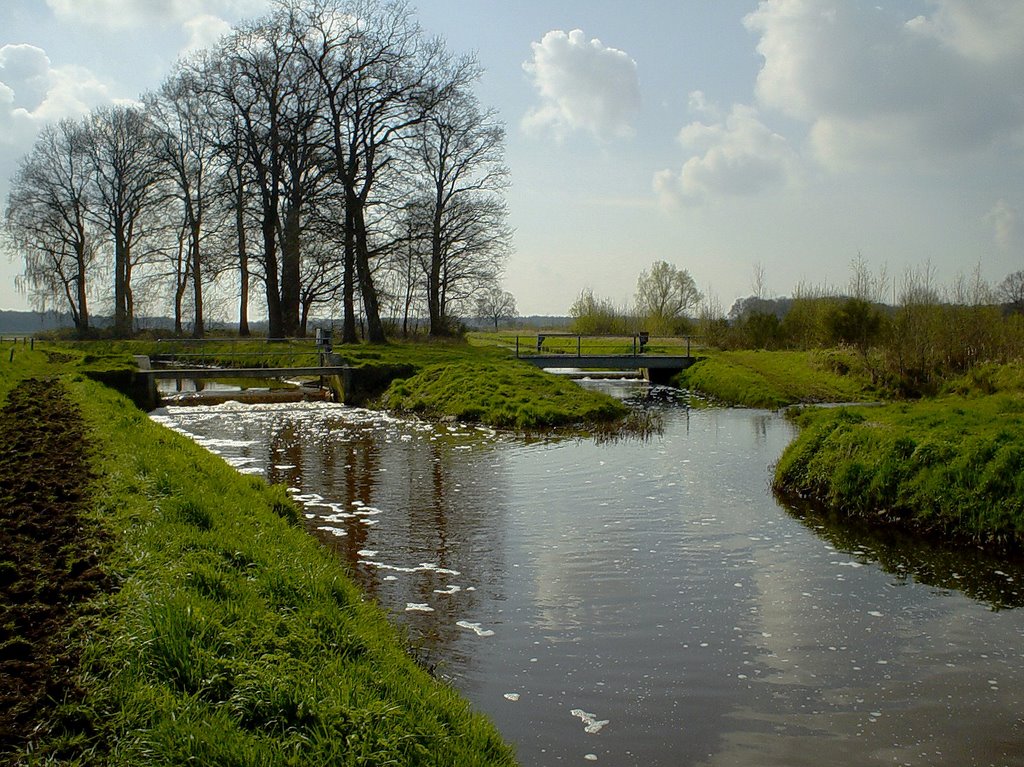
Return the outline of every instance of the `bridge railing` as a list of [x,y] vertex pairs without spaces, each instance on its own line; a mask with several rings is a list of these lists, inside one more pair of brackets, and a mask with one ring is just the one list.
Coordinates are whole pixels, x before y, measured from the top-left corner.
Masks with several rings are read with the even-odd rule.
[[591,335],[554,332],[515,336],[515,352],[517,357],[558,356],[576,357],[593,356],[638,356],[654,354],[668,356],[692,356],[695,337],[689,336],[651,338],[650,334],[640,333],[629,336]]

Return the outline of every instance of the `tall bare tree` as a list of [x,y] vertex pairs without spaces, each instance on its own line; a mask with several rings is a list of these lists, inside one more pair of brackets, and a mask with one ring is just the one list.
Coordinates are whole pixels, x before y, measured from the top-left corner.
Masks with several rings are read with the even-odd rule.
[[366,0],[282,0],[281,6],[288,13],[293,34],[321,85],[335,173],[345,193],[345,265],[343,342],[355,341],[353,289],[359,287],[370,343],[386,342],[378,293],[373,280],[371,210],[378,201],[378,191],[389,175],[396,173],[412,128],[422,122],[445,94],[433,77],[443,64],[443,44],[425,39],[408,4],[399,0],[386,2]]
[[85,129],[82,123],[64,120],[43,128],[30,154],[23,161],[13,179],[4,219],[6,235],[14,250],[22,255],[25,266],[19,284],[30,292],[34,304],[42,310],[51,305],[67,307],[78,332],[84,332],[90,328],[88,276],[95,252],[94,234],[90,229],[88,210],[91,173],[86,147]]
[[155,123],[155,151],[160,161],[165,164],[168,182],[178,203],[181,220],[180,227],[185,279],[175,286],[175,315],[176,331],[181,332],[182,302],[187,285],[192,285],[193,335],[201,338],[205,333],[203,290],[207,261],[204,245],[214,228],[212,218],[218,210],[218,196],[217,179],[222,170],[217,154],[215,119],[196,69],[181,65],[163,84],[158,92],[147,99],[147,108]]
[[106,232],[113,252],[114,290],[114,329],[120,335],[129,335],[133,330],[134,306],[132,290],[133,269],[147,253],[139,251],[146,233],[144,220],[160,201],[158,184],[162,168],[154,152],[154,129],[146,115],[138,108],[127,106],[114,106],[95,110],[88,119],[88,148],[92,166],[94,203],[91,208],[93,216]]
[[450,331],[449,308],[459,300],[468,298],[496,278],[508,249],[509,232],[504,222],[505,212],[502,195],[508,183],[508,172],[503,163],[504,130],[492,111],[482,110],[468,87],[480,76],[479,66],[473,59],[467,58],[448,66],[447,93],[415,128],[416,140],[413,148],[416,168],[422,175],[424,211],[428,228],[429,248],[425,268],[427,300],[431,336],[445,335]]

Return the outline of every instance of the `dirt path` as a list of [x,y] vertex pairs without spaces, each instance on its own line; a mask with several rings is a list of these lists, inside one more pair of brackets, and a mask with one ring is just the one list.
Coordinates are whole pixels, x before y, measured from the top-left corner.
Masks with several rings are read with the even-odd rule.
[[85,448],[85,424],[60,382],[29,379],[12,391],[0,414],[0,765],[12,756],[11,752],[24,746],[34,728],[43,720],[52,704],[74,694],[72,673],[78,661],[67,634],[78,604],[106,586],[104,577],[97,567],[96,532],[83,520],[91,479]]

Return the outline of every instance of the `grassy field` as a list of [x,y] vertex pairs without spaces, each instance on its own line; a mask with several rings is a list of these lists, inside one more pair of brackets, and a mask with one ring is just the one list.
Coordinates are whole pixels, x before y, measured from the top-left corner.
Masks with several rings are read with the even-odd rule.
[[933,399],[865,408],[809,410],[796,417],[802,431],[777,463],[774,484],[778,493],[806,497],[825,507],[880,521],[897,522],[916,529],[974,540],[1024,544],[1024,366],[1018,365],[986,366],[950,384],[943,395]]
[[696,390],[722,404],[775,409],[789,405],[828,402],[860,402],[877,400],[880,394],[870,385],[870,379],[860,368],[854,355],[841,352],[787,352],[732,351],[712,353],[680,374],[678,381],[680,388]]
[[[61,645],[75,648],[72,681],[23,733],[24,741],[4,743],[5,757],[31,764],[176,765],[498,765],[515,763],[512,752],[492,727],[449,687],[435,681],[406,655],[400,637],[377,607],[364,601],[336,561],[300,528],[299,513],[283,491],[242,475],[189,440],[154,424],[120,395],[73,371],[75,360],[27,352],[0,366],[0,397],[7,401],[28,377],[67,400],[85,421],[85,440],[53,440],[45,455],[22,456],[42,473],[62,448],[88,456],[90,478],[81,531],[113,588],[76,605],[56,634]],[[33,484],[3,488],[6,505],[39,489]],[[41,654],[53,650],[19,645],[19,652]],[[29,497],[32,505],[52,503],[53,499]]]

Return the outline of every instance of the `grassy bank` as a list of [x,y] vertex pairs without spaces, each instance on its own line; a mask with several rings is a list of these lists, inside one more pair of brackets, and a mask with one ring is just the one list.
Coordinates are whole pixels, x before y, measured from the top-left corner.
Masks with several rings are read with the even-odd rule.
[[822,352],[798,352],[730,351],[714,352],[679,375],[678,387],[698,391],[723,404],[774,409],[801,403],[872,401],[880,396],[871,385],[869,376],[863,371],[854,355],[838,351]]
[[774,482],[777,492],[806,497],[827,508],[875,520],[900,523],[916,529],[980,541],[1024,544],[1024,367],[1017,365],[983,367],[949,385],[945,394],[933,399],[867,408],[808,410],[795,418],[802,431],[777,463]]
[[[430,418],[452,418],[504,428],[539,429],[579,424],[606,424],[625,417],[628,411],[622,404],[608,395],[583,388],[563,378],[545,373],[510,356],[509,351],[492,343],[472,344],[453,342],[430,343],[398,343],[381,346],[340,346],[335,349],[343,363],[366,369],[363,378],[380,389],[370,404]],[[275,367],[317,364],[317,354],[311,342],[214,342],[198,345],[187,342],[139,342],[89,342],[66,347],[86,357],[90,366],[130,364],[131,354],[180,353],[203,355],[192,360],[206,364],[242,367]]]
[[415,413],[431,417],[452,417],[462,421],[479,422],[498,427],[532,429],[573,424],[590,424],[612,421],[629,413],[626,407],[609,396],[584,389],[570,380],[545,373],[529,365],[512,361],[472,360],[431,365],[409,378],[393,382],[380,401],[388,409]]
[[[103,572],[116,588],[82,606],[60,635],[77,649],[76,694],[58,702],[33,734],[27,761],[125,765],[230,764],[234,765],[335,764],[474,765],[513,764],[512,754],[493,728],[452,690],[434,680],[407,657],[397,633],[377,607],[365,602],[340,567],[298,524],[299,514],[282,490],[243,476],[190,441],[153,423],[119,394],[74,373],[58,383],[85,420],[89,462],[94,475],[87,512]],[[63,372],[40,355],[0,369],[0,394],[8,395],[26,375],[54,375]],[[34,456],[39,471],[44,471],[49,456]]]

